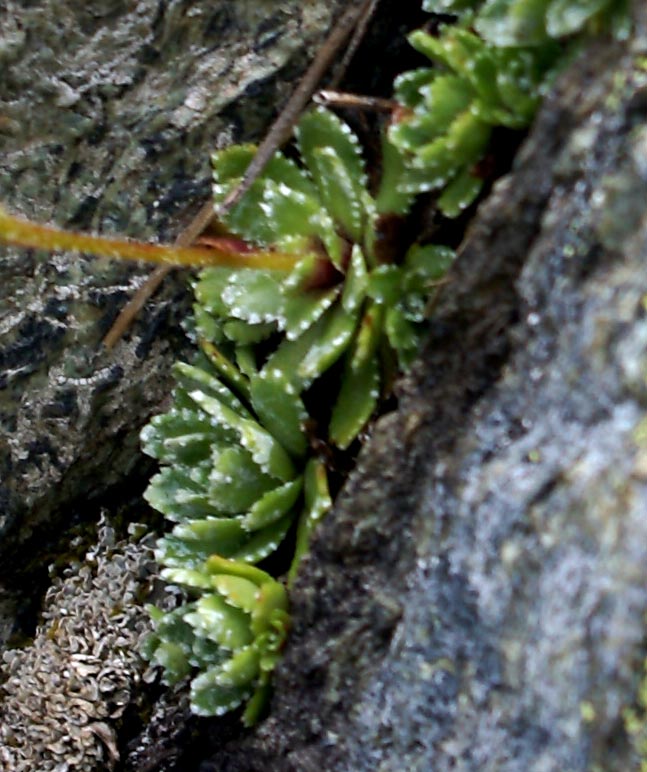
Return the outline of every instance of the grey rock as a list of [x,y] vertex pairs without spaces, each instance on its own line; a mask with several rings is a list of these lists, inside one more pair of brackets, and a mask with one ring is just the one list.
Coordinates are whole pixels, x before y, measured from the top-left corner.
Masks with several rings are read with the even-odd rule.
[[200,769],[224,772],[381,772],[638,770],[641,764],[623,728],[623,710],[634,703],[644,660],[647,547],[647,273],[647,168],[644,163],[647,132],[647,7],[634,3],[637,28],[630,42],[598,41],[567,70],[545,105],[510,174],[498,183],[471,225],[450,279],[434,307],[431,340],[403,391],[400,410],[380,421],[333,513],[322,523],[293,593],[294,630],[277,676],[271,717],[250,737],[230,744]]
[[[175,0],[171,2],[107,0],[26,3],[9,1],[0,6],[0,199],[14,212],[67,227],[121,234],[146,240],[171,240],[209,195],[209,152],[220,144],[259,138],[323,37],[340,3],[275,2],[271,0]],[[169,280],[128,337],[109,353],[99,344],[124,302],[142,282],[150,269],[66,254],[48,255],[2,248],[0,260],[0,562],[4,574],[23,560],[21,548],[31,537],[41,544],[64,525],[72,502],[97,498],[142,468],[138,430],[170,391],[169,364],[187,348],[179,324],[188,307],[185,276]]]

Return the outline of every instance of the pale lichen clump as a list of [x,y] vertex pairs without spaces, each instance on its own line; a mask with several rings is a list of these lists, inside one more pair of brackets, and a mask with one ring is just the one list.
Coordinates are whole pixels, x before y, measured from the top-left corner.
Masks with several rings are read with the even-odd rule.
[[147,592],[154,567],[151,550],[146,541],[115,542],[114,530],[104,523],[100,526],[98,544],[88,552],[81,567],[67,569],[62,577],[56,578],[46,594],[41,623],[30,646],[4,652],[0,672],[0,769],[15,772],[58,772],[112,769],[118,759],[116,726],[130,702],[134,687],[150,674],[138,653],[142,638],[149,630],[148,616],[137,599]]

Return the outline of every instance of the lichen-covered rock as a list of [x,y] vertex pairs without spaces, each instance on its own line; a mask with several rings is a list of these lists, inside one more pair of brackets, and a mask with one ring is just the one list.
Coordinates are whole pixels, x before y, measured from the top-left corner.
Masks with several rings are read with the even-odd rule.
[[66,770],[84,772],[113,769],[119,758],[116,728],[148,668],[137,652],[149,630],[149,619],[139,600],[148,593],[155,570],[151,545],[145,541],[116,542],[113,529],[106,523],[100,526],[98,544],[88,552],[80,566],[70,567],[47,590],[41,622],[32,643],[24,648],[5,651],[0,668],[0,769],[13,772],[62,772]]
[[[259,138],[279,104],[286,98],[343,3],[207,0],[174,2],[107,0],[25,3],[8,0],[0,9],[0,200],[16,212],[64,226],[153,240],[171,240],[209,195],[209,156],[214,147],[235,140]],[[1,248],[0,271],[0,583],[11,585],[11,571],[24,562],[23,547],[29,541],[31,553],[57,534],[69,518],[70,502],[93,499],[141,469],[138,431],[171,388],[170,363],[187,345],[178,323],[189,306],[184,277],[168,281],[129,336],[110,353],[99,345],[119,310],[147,274],[148,268],[63,254],[47,255]]]
[[647,290],[647,6],[635,1],[636,32],[628,43],[597,42],[562,76],[517,159],[514,171],[499,183],[471,226],[450,279],[435,307],[432,336],[415,375],[406,387],[400,412],[381,421],[334,513],[323,523],[293,593],[294,632],[277,676],[272,715],[253,737],[224,748],[206,768],[223,772],[326,772],[471,771],[638,770],[641,763],[624,727],[626,708],[634,704],[642,674],[647,604],[647,324],[645,317]]

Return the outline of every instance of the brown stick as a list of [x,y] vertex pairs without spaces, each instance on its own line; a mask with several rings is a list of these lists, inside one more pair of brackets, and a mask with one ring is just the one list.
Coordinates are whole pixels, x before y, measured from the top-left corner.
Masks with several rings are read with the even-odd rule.
[[[144,283],[122,309],[117,318],[102,341],[104,347],[108,350],[112,349],[130,326],[148,300],[153,295],[169,273],[173,270],[173,266],[163,265],[157,267],[149,276]],[[190,246],[198,237],[207,226],[213,217],[213,205],[209,200],[201,208],[195,217],[190,221],[189,225],[180,232],[175,241],[176,246]]]
[[240,183],[226,198],[217,212],[221,216],[229,211],[249,189],[279,147],[289,139],[294,125],[316,89],[321,79],[331,64],[339,49],[348,38],[353,28],[375,4],[377,0],[365,0],[360,6],[348,9],[336,24],[328,37],[318,51],[316,56],[283,109],[263,140]]
[[[361,5],[348,9],[334,26],[288,101],[262,141],[240,184],[232,191],[215,213],[211,201],[206,202],[186,228],[178,236],[175,243],[179,246],[190,246],[211,222],[215,214],[224,215],[237,203],[250,187],[277,150],[289,137],[293,127],[340,48],[347,39],[352,29],[358,24],[363,36],[367,24],[379,0],[365,0]],[[104,339],[102,344],[110,350],[123,335],[146,302],[153,295],[172,268],[167,266],[160,266],[148,278],[122,310]],[[352,42],[350,47],[355,50],[357,43]]]

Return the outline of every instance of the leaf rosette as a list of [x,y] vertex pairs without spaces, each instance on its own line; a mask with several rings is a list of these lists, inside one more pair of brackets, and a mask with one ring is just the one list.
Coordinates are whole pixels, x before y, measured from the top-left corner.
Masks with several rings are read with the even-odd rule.
[[290,625],[286,587],[265,572],[253,566],[213,555],[197,569],[183,568],[166,569],[162,574],[167,580],[185,587],[192,600],[166,613],[155,607],[149,607],[155,630],[147,642],[145,654],[151,662],[163,667],[165,683],[174,684],[197,669],[200,673],[191,680],[191,705],[194,713],[205,716],[222,715],[247,702],[242,721],[248,726],[254,724],[264,711],[269,694],[271,675],[283,647]]
[[465,26],[444,27],[437,37],[420,29],[409,36],[410,44],[434,62],[435,67],[415,69],[400,76],[395,83],[396,98],[403,108],[389,130],[389,138],[401,151],[405,160],[405,169],[399,181],[400,189],[414,193],[439,190],[438,207],[447,217],[455,217],[475,200],[482,188],[484,180],[478,166],[486,154],[494,127],[501,126],[510,129],[521,129],[528,125],[538,105],[547,76],[557,59],[559,48],[551,43],[539,49],[528,47],[502,48],[493,46]]
[[480,36],[493,45],[509,47],[520,46],[541,46],[549,40],[567,37],[588,29],[595,32],[607,29],[619,37],[627,36],[629,26],[628,0],[424,0],[423,9],[430,12],[455,14],[461,17],[469,17]]
[[[290,403],[293,417],[303,416],[302,395],[337,362],[343,358],[341,385],[332,409],[326,440],[343,449],[348,448],[375,411],[384,381],[384,348],[389,348],[404,362],[419,339],[424,319],[410,312],[429,292],[419,258],[414,267],[407,257],[398,265],[385,264],[376,257],[376,224],[382,215],[402,215],[411,203],[411,193],[399,191],[393,179],[401,172],[401,156],[393,146],[385,147],[382,180],[374,198],[369,192],[360,143],[348,126],[328,110],[316,109],[304,114],[295,131],[301,165],[278,152],[241,201],[223,219],[230,233],[255,249],[271,247],[300,257],[291,273],[252,270],[233,272],[216,268],[203,271],[195,287],[198,336],[209,340],[243,372],[252,404],[272,431],[280,432],[286,416],[277,421],[274,412],[279,402]],[[214,195],[217,208],[237,186],[254,156],[254,147],[237,145],[214,154]],[[449,249],[428,250],[430,283],[437,273],[439,261],[446,266]],[[250,355],[250,347],[267,340],[264,358]],[[272,397],[270,410],[261,401],[273,389],[284,397]],[[378,283],[389,291],[371,291]]]
[[[385,140],[383,177],[375,198],[369,194],[360,144],[347,125],[325,109],[306,113],[296,129],[301,165],[278,152],[238,204],[224,218],[224,237],[244,250],[295,255],[294,267],[289,271],[227,268],[204,269],[195,284],[194,334],[201,352],[193,364],[178,363],[171,410],[154,418],[142,433],[144,451],[159,460],[163,468],[151,481],[145,498],[174,524],[172,530],[157,542],[156,556],[164,578],[199,596],[172,612],[153,611],[156,630],[148,655],[165,668],[167,680],[175,680],[197,669],[204,671],[192,680],[192,709],[203,715],[225,712],[250,697],[254,689],[257,696],[269,689],[269,678],[287,625],[287,604],[262,628],[252,629],[267,592],[276,595],[283,586],[261,581],[254,565],[275,551],[294,525],[295,556],[288,575],[292,578],[313,529],[332,505],[326,465],[313,453],[307,427],[314,420],[323,427],[319,438],[341,450],[348,450],[375,411],[394,362],[404,367],[411,361],[424,326],[426,298],[453,258],[452,250],[440,246],[411,247],[401,260],[377,259],[378,223],[384,217],[404,215],[412,197],[394,184],[402,169],[401,153]],[[250,146],[233,146],[214,155],[214,198],[217,207],[238,186],[256,151]],[[311,417],[312,389],[324,380],[333,404]],[[214,579],[212,568],[226,565],[247,567],[249,575]],[[261,697],[251,696],[246,721],[257,713]],[[241,606],[232,593],[246,587]]]

